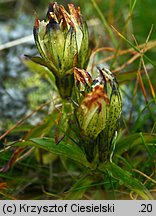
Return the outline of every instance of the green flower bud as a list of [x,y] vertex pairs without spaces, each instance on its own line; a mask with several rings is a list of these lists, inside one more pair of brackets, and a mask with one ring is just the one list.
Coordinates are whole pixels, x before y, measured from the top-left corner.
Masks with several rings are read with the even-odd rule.
[[118,84],[113,74],[107,69],[102,69],[98,68],[99,72],[99,76],[95,79],[93,81],[90,75],[88,78],[88,73],[80,69],[76,69],[74,74],[76,82],[75,86],[76,86],[78,93],[76,98],[78,98],[77,102],[79,106],[76,109],[75,113],[78,124],[80,131],[80,146],[84,149],[87,158],[90,163],[96,158],[100,162],[106,162],[110,153],[111,144],[118,126],[121,109],[122,105],[121,103],[121,99],[119,91]]
[[39,52],[41,56],[41,60],[33,58],[31,59],[47,67],[51,70],[54,75],[56,79],[56,84],[61,97],[66,98],[71,96],[73,84],[73,70],[74,66],[81,68],[86,68],[89,60],[90,54],[88,38],[88,31],[86,23],[83,18],[80,12],[80,8],[75,8],[73,4],[68,4],[69,9],[70,13],[67,12],[61,4],[60,6],[56,3],[51,3],[48,10],[47,15],[45,20],[41,21],[36,16],[36,19],[33,32],[36,45]]

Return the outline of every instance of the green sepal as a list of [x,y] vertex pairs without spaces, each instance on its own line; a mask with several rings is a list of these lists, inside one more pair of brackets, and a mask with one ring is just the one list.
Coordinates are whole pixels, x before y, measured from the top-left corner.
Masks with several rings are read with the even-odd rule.
[[103,131],[99,134],[99,136],[98,141],[99,139],[98,146],[99,158],[100,162],[107,162],[109,159],[110,151],[112,146],[112,142],[114,138],[115,134],[116,130],[117,131],[119,123],[119,119],[122,107],[121,97],[120,94],[117,83],[113,83],[111,96],[110,97],[110,105],[111,106],[107,107],[107,119],[106,126]]
[[44,60],[48,60],[47,56],[46,55],[44,44],[44,38],[46,26],[46,24],[44,21],[40,22],[37,17],[35,23],[33,30],[33,33],[36,45],[39,52],[41,56]]
[[47,31],[45,36],[44,39],[47,50],[47,57],[49,53],[49,60],[53,62],[57,68],[59,72],[61,71],[63,62],[62,60],[63,58],[63,51],[65,42],[65,38],[64,35],[61,30],[59,24],[53,21],[54,22],[49,22],[49,24],[47,26]]
[[80,49],[78,55],[78,67],[81,68],[86,69],[88,64],[91,53],[91,51],[89,47],[89,41],[88,28],[86,22],[83,22],[81,26],[82,31],[81,29],[83,35],[81,44]]
[[65,74],[67,70],[69,70],[75,66],[77,66],[77,55],[78,53],[77,48],[76,37],[76,33],[72,27],[71,26],[67,34],[65,41],[63,55],[63,65],[62,72],[61,72],[63,76]]

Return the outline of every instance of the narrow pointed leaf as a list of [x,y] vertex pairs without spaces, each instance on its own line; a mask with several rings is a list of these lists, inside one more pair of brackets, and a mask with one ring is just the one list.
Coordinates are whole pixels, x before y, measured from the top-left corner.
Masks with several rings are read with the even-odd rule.
[[72,186],[70,190],[69,190],[64,198],[64,200],[78,200],[83,198],[83,196],[87,190],[91,185],[93,181],[93,179],[91,177],[87,176],[84,177],[80,179]]
[[135,192],[142,198],[146,200],[150,200],[153,199],[153,198],[150,193],[144,185],[137,179],[133,177],[131,173],[125,170],[124,170],[115,164],[113,163],[108,163],[106,166],[107,169],[110,174],[116,179],[118,179],[120,183],[121,183],[131,190]]
[[[128,136],[123,138],[123,137],[117,140],[115,149],[114,154],[121,154],[125,151],[139,145],[142,145],[143,144],[142,139],[139,133],[135,133],[135,134],[128,135]],[[154,134],[148,133],[150,134],[146,133],[143,133],[142,135],[144,139],[144,140],[147,144],[149,146],[156,146],[156,135]]]
[[86,159],[85,156],[79,147],[73,144],[69,144],[63,141],[56,145],[54,138],[33,138],[28,141],[24,142],[20,142],[16,143],[16,146],[32,146],[46,150],[55,154],[59,156],[63,156],[71,159],[83,165],[88,167],[89,165],[89,164]]

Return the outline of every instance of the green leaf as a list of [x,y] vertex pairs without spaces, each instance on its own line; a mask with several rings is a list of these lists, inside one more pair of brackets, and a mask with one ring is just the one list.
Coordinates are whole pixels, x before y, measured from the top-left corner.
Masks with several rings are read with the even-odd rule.
[[65,197],[64,196],[64,200],[76,200],[81,199],[88,188],[89,188],[93,181],[94,180],[90,178],[92,177],[86,176],[82,178],[77,181],[71,188],[67,193]]
[[153,199],[150,193],[147,189],[140,181],[133,177],[131,173],[121,168],[115,164],[113,163],[109,163],[105,165],[105,166],[112,177],[119,180],[120,184],[122,184],[124,185],[131,190],[135,192],[142,198],[146,200]]
[[110,27],[110,26],[104,14],[99,6],[96,2],[95,0],[91,0],[92,3],[100,18],[104,26],[104,27],[107,31],[108,32],[113,44],[114,44],[115,48],[116,46],[117,48],[118,42],[113,33],[111,28]]
[[42,57],[34,56],[24,55],[25,58],[23,60],[26,65],[27,61],[31,60],[32,61],[37,64],[47,67],[47,65],[44,59],[40,58]]
[[154,134],[148,133],[150,134],[146,133],[143,133],[141,137],[139,132],[134,134],[130,135],[124,138],[122,137],[118,140],[116,141],[116,145],[115,149],[114,154],[120,154],[129,149],[138,145],[143,144],[142,137],[143,135],[144,141],[145,142],[149,145],[150,145],[154,146],[156,142],[156,135]]
[[[145,112],[147,109],[151,109],[152,105],[153,104],[155,104],[156,98],[154,98],[150,100],[139,113],[138,115],[138,119],[137,117],[135,124],[133,128],[133,131],[137,131],[141,123],[142,124],[143,124],[142,121],[145,122],[145,114],[147,117],[147,113],[146,115]],[[153,109],[153,113],[152,110],[151,110],[150,114],[149,112],[151,120],[153,120],[155,123],[156,121],[154,110]],[[149,118],[148,116],[147,118]]]
[[45,76],[49,81],[51,83],[55,90],[57,90],[57,88],[55,84],[55,78],[52,72],[48,68],[47,63],[45,63],[43,59],[39,57],[33,57],[26,55],[25,56],[25,57],[21,59],[22,61],[28,68],[30,70],[33,72],[40,74],[42,75],[40,76]]
[[51,132],[52,127],[55,126],[55,120],[57,117],[57,112],[58,110],[54,111],[49,115],[47,116],[46,117],[43,122],[31,128],[25,136],[25,140],[26,138],[27,140],[31,138],[34,138],[44,136],[48,136]]
[[133,11],[137,2],[137,0],[130,0],[130,13],[132,14]]
[[16,146],[32,146],[46,150],[60,156],[63,156],[71,159],[87,167],[89,167],[89,164],[84,154],[79,147],[74,144],[69,144],[64,141],[60,142],[57,146],[54,139],[55,138],[33,138],[28,141],[22,142],[20,142],[16,143]]

